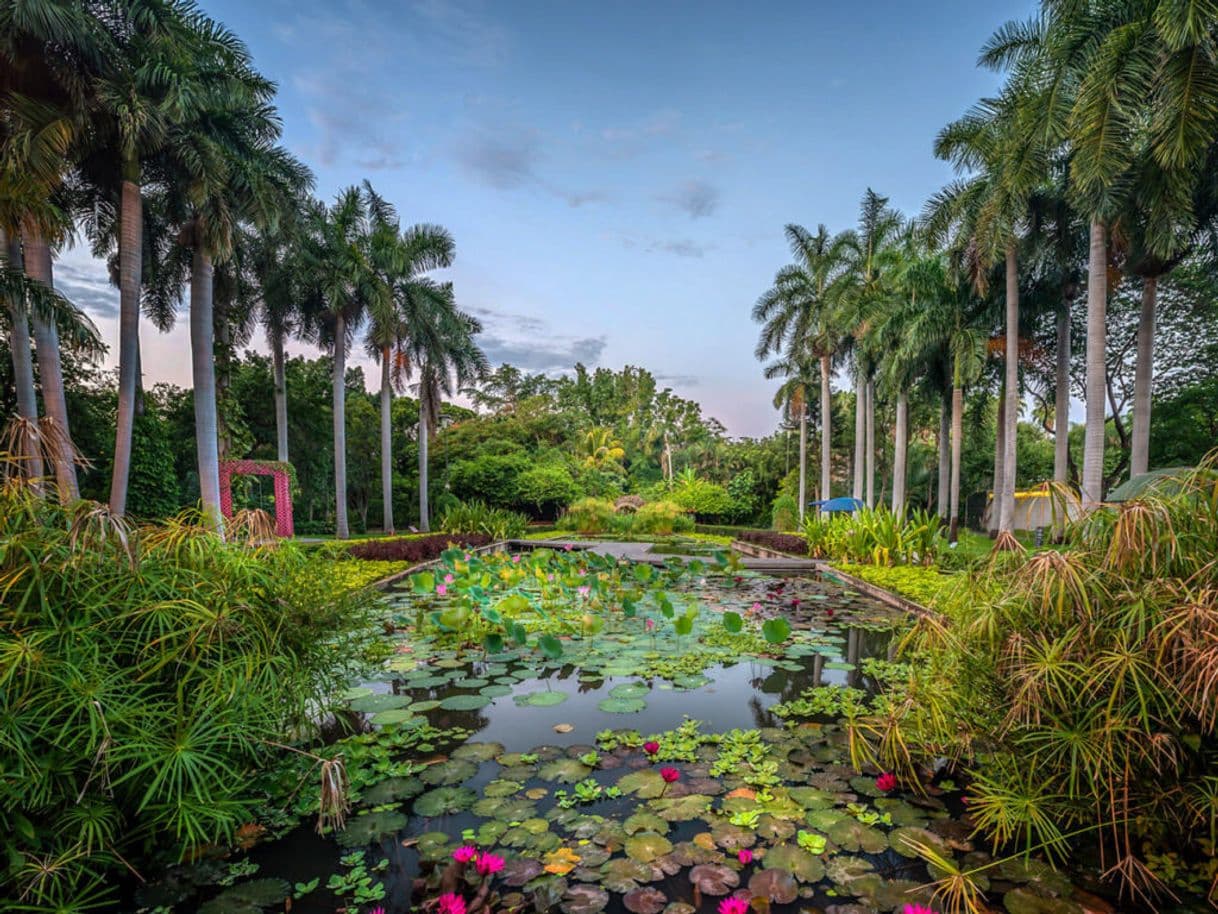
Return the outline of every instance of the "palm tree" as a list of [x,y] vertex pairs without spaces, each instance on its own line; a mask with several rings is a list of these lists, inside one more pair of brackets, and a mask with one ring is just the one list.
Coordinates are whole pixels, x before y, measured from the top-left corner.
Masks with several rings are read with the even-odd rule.
[[806,478],[807,456],[807,421],[809,409],[809,393],[817,384],[815,363],[808,358],[808,353],[797,350],[766,366],[764,373],[767,379],[785,378],[784,382],[774,396],[774,407],[785,408],[788,421],[793,421],[798,415],[799,433],[799,520],[802,526],[807,503]]
[[[798,224],[788,224],[785,231],[795,262],[779,271],[772,286],[753,307],[753,319],[764,324],[755,354],[762,360],[772,353],[804,354],[819,361],[821,409],[821,491],[823,499],[831,496],[831,472],[832,362],[843,341],[841,294],[844,288],[843,271],[849,235],[831,236],[823,224],[814,235]],[[804,510],[804,459],[800,458],[801,521]],[[800,411],[802,427],[807,412]]]

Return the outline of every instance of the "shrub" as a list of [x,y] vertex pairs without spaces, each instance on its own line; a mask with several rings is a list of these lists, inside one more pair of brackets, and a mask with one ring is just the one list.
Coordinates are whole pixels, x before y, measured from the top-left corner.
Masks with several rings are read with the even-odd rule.
[[588,535],[597,535],[613,530],[618,519],[612,502],[606,499],[584,498],[569,506],[559,519],[557,525],[560,530],[569,530]]
[[740,532],[736,538],[742,542],[751,543],[772,550],[802,557],[806,557],[808,553],[808,543],[801,535],[762,530],[746,530]]
[[805,517],[804,534],[811,556],[855,563],[883,565],[933,564],[946,546],[942,521],[938,515],[919,509],[900,516],[883,507],[874,509],[861,509],[852,514],[830,514],[812,513]]
[[437,559],[448,548],[453,545],[472,548],[488,545],[493,541],[492,537],[483,533],[451,534],[441,533],[428,536],[393,538],[370,540],[350,545],[348,552],[353,558],[380,561],[403,561],[416,564]]
[[516,482],[516,498],[518,503],[533,506],[540,515],[553,517],[560,507],[569,503],[576,498],[579,492],[575,482],[566,466],[556,463],[534,465],[518,475]]
[[667,536],[679,533],[691,532],[694,526],[693,521],[677,503],[670,501],[658,501],[645,504],[633,515],[633,533]]
[[348,684],[373,642],[372,601],[349,597],[327,559],[289,544],[258,551],[224,543],[190,515],[136,530],[86,502],[64,510],[11,488],[0,492],[0,588],[5,594],[0,630],[0,754],[0,802],[8,826],[0,836],[6,867],[0,878],[0,894],[38,910],[70,910],[114,904],[126,861],[142,868],[153,850],[182,857],[201,846],[226,842],[241,824],[250,821],[263,797],[250,788],[249,771],[263,765],[274,750],[268,743],[311,731],[316,711]]
[[855,564],[835,563],[834,567],[867,582],[901,595],[923,606],[933,608],[942,600],[946,599],[962,584],[963,575],[942,574],[937,568],[921,566],[879,566],[871,564]]
[[467,502],[458,502],[445,509],[440,516],[438,523],[439,528],[443,533],[454,534],[484,534],[494,540],[517,539],[525,534],[528,524],[528,518],[524,515],[503,509],[490,507],[485,502],[475,500]]
[[732,507],[732,500],[726,489],[722,486],[696,477],[689,473],[683,473],[667,496],[686,511],[701,517],[720,517],[728,514]]
[[453,493],[458,499],[467,500],[480,499],[493,506],[512,507],[518,504],[519,477],[533,467],[532,461],[522,453],[483,454],[471,459],[453,461],[448,474]]
[[798,503],[796,499],[788,495],[779,495],[774,499],[771,510],[771,528],[776,531],[794,531],[798,525]]

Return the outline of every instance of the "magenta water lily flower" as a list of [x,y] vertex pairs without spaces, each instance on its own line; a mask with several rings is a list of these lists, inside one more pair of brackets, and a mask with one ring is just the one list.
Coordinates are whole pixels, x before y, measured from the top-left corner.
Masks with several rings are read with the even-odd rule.
[[654,630],[655,626],[655,621],[648,617],[645,621],[645,630],[650,631]]
[[476,869],[479,874],[483,876],[489,876],[502,870],[505,864],[504,858],[491,853],[484,853],[476,859]]
[[436,907],[437,914],[466,914],[466,905],[464,900],[461,896],[454,893],[446,893],[439,896]]
[[468,845],[464,845],[455,849],[452,853],[452,858],[457,862],[463,864],[468,863],[476,859],[478,855],[475,847]]
[[738,861],[743,865],[747,865],[753,862],[754,857],[753,852],[749,849],[745,848],[738,851]]
[[577,590],[580,596],[587,596],[590,592],[590,587],[586,585],[582,585],[577,588]]
[[447,592],[447,586],[444,584],[440,584],[436,586],[436,591],[437,595],[444,596]]
[[569,543],[568,543],[564,545],[564,551],[568,551],[568,552],[573,550],[573,545]]
[[887,792],[894,790],[897,786],[897,779],[894,773],[888,772],[884,772],[877,777],[875,781],[876,787],[882,791]]
[[660,744],[656,741],[648,741],[643,744],[644,751],[649,755],[656,755],[660,749]]
[[664,767],[659,769],[660,774],[665,783],[673,783],[680,779],[680,772],[678,769],[670,767]]
[[512,556],[512,562],[515,563],[519,563],[521,560],[521,556],[518,554],[516,554]]
[[745,898],[733,896],[723,899],[718,906],[718,914],[747,914],[750,907],[749,901]]
[[445,584],[449,584],[453,583],[455,579],[453,574],[446,573],[443,580]]
[[912,903],[904,905],[901,914],[937,914],[934,910],[928,906]]

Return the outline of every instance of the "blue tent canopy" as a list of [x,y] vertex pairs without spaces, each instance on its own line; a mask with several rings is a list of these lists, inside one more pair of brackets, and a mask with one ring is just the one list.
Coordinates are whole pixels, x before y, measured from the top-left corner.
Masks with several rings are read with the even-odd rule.
[[864,503],[860,500],[850,497],[840,497],[810,502],[810,507],[814,507],[823,513],[851,513],[862,508]]

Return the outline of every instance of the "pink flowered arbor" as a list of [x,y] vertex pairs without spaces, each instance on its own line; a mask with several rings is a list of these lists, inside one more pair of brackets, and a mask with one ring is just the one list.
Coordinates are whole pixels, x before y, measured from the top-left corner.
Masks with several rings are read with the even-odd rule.
[[219,471],[221,512],[225,517],[231,519],[233,515],[231,481],[233,475],[251,475],[272,476],[274,480],[274,489],[276,524],[276,534],[281,537],[292,537],[294,533],[293,513],[290,490],[291,486],[291,465],[284,462],[260,460],[227,460],[220,462]]

